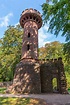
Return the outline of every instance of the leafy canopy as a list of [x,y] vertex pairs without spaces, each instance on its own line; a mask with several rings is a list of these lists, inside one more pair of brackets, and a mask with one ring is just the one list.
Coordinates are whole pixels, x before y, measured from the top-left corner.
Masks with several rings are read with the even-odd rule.
[[[63,43],[57,42],[59,41],[53,41],[55,42],[47,43],[46,42],[45,47],[43,47],[39,48],[39,58],[42,59],[54,59],[59,57],[63,57]],[[58,47],[57,48],[57,46],[58,46]]]
[[54,33],[54,35],[59,36],[57,35],[61,34],[61,36],[65,36],[66,38],[66,42],[68,42],[64,44],[64,48],[63,48],[65,56],[66,54],[66,59],[69,63],[70,61],[70,0],[47,0],[47,2],[42,5],[43,14],[43,18],[44,24],[47,24],[49,21],[49,27],[48,31],[52,33]]
[[48,23],[49,20],[49,30],[50,32],[55,34],[57,36],[60,32],[61,34],[61,35],[66,37],[66,41],[70,41],[70,0],[48,0],[50,1],[52,2],[48,2],[49,1],[47,0],[47,2],[43,4],[42,7],[43,13],[43,17],[44,23]]
[[0,80],[4,81],[11,80],[13,77],[14,72],[16,64],[20,61],[21,52],[22,40],[23,32],[20,26],[20,25],[15,26],[17,27],[13,26],[9,26],[7,30],[5,31],[4,36],[0,41]]

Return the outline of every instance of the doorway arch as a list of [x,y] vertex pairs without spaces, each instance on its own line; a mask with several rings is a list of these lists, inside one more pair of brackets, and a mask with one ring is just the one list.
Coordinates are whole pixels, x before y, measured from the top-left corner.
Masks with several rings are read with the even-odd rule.
[[58,85],[57,80],[57,78],[53,78],[52,81],[53,88],[53,92],[56,93],[58,92],[58,88],[57,83]]

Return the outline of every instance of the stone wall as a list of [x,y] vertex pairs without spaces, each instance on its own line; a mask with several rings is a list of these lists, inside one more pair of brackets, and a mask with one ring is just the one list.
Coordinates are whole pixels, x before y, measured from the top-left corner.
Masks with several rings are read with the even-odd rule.
[[52,87],[52,77],[51,70],[49,65],[45,63],[44,65],[43,63],[40,67],[40,71],[41,81],[41,92],[44,93],[48,93],[53,92]]
[[66,78],[64,70],[64,67],[61,56],[60,58],[52,60],[54,59],[50,60],[52,59],[50,59],[39,61],[41,66],[40,67],[41,84],[41,92],[44,93],[52,93],[53,91],[53,82],[52,82],[55,77],[57,81],[57,85],[56,89],[57,87],[57,92],[65,94],[63,93],[67,93],[67,87],[66,89],[67,85]]

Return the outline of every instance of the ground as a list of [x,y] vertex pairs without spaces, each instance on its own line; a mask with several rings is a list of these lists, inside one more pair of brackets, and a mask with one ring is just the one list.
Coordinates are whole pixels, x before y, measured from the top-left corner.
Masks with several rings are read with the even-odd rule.
[[[40,104],[42,103],[41,99],[43,99],[47,102],[45,103],[49,103],[47,104],[46,105],[70,105],[70,94],[35,94],[23,95],[17,94],[19,95],[9,94],[0,94],[0,97],[23,97],[27,98],[28,97],[38,99],[40,99],[41,103],[38,105],[44,105],[46,104]],[[34,105],[36,105],[35,103]],[[32,105],[33,105],[33,104],[32,103]]]

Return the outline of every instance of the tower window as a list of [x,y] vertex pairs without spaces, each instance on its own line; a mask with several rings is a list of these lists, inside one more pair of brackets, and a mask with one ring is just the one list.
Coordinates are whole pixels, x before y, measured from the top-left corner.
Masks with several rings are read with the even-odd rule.
[[23,18],[24,20],[26,19],[24,18]]
[[24,22],[23,19],[22,22]]
[[30,14],[30,19],[32,19],[32,16]]
[[28,43],[27,48],[27,52],[30,48],[30,45]]
[[36,18],[34,15],[33,19],[35,20]]
[[36,20],[38,23],[38,18]]
[[40,23],[40,21],[37,22]]
[[25,17],[28,19],[28,16]]
[[28,38],[30,38],[30,33],[28,33]]

